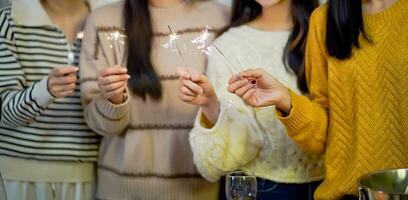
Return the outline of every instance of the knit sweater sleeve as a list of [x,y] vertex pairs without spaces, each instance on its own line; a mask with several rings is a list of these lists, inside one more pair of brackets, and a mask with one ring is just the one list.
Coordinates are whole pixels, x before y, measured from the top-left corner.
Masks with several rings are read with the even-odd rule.
[[123,103],[119,105],[113,104],[102,95],[97,85],[97,75],[103,68],[110,67],[104,53],[100,53],[96,54],[95,52],[103,52],[99,42],[98,34],[96,30],[96,26],[93,20],[93,16],[92,13],[87,21],[85,29],[81,52],[80,65],[81,94],[81,98],[84,109],[84,117],[89,127],[98,134],[106,136],[111,135],[117,135],[123,133],[129,122],[129,114],[128,110],[130,97]]
[[325,49],[324,36],[325,31],[321,28],[325,24],[324,7],[320,7],[312,14],[311,18],[305,57],[305,68],[306,76],[310,93],[310,99],[304,96],[297,95],[296,93],[291,91],[292,103],[292,109],[288,116],[284,117],[281,113],[277,113],[278,117],[286,127],[288,134],[294,141],[298,143],[301,148],[309,152],[318,154],[324,151],[325,144],[328,126],[328,112],[327,110],[329,105],[328,94],[328,90],[327,53]]
[[1,105],[0,116],[0,125],[12,127],[24,126],[34,121],[48,106],[55,98],[47,91],[47,85],[48,75],[41,80],[31,85],[26,85],[26,77],[23,68],[18,60],[17,46],[12,38],[13,36],[10,16],[7,15],[4,8],[0,13],[1,24],[0,45],[0,101]]
[[205,118],[200,110],[196,119],[194,127],[190,135],[190,142],[194,156],[194,161],[199,171],[203,177],[210,181],[215,182],[222,176],[231,171],[238,169],[256,157],[261,147],[261,130],[254,115],[254,110],[248,107],[236,96],[227,92],[227,87],[228,79],[231,75],[228,65],[221,56],[215,53],[210,58],[207,73],[215,89],[220,102],[220,113],[215,125],[211,128],[207,128]]

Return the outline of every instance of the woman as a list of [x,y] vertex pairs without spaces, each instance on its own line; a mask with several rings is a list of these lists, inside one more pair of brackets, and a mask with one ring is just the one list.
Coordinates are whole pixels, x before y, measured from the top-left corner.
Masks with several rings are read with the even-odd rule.
[[[241,70],[249,66],[259,66],[278,77],[289,87],[301,94],[307,90],[302,73],[304,50],[309,16],[317,5],[317,1],[309,0],[283,0],[279,1],[271,0],[235,0],[233,7],[233,15],[230,28],[213,43],[224,53],[225,57],[215,51],[210,58],[207,74],[208,78],[189,69],[180,69],[181,76],[179,92],[182,99],[191,104],[200,106],[201,108],[190,136],[190,140],[194,155],[195,162],[201,174],[208,180],[214,182],[218,180],[228,172],[236,170],[247,170],[252,172],[258,177],[258,192],[257,199],[311,199],[314,191],[324,174],[320,157],[303,152],[294,142],[289,139],[284,128],[276,119],[271,111],[274,107],[269,107],[265,109],[253,109],[246,106],[239,98],[227,93],[228,79],[232,73],[239,73],[234,69]],[[249,80],[243,79],[241,84],[246,84]]]
[[[317,9],[312,15],[308,42],[306,52],[306,74],[310,91],[310,100],[289,90],[272,76],[261,70],[250,70],[240,73],[242,77],[256,80],[257,88],[238,93],[246,103],[256,107],[274,105],[279,109],[278,115],[288,130],[288,134],[304,149],[313,153],[325,152],[325,161],[326,177],[315,193],[315,199],[357,199],[357,180],[361,175],[381,169],[408,167],[408,131],[408,92],[407,88],[408,82],[408,25],[405,21],[408,17],[408,1],[402,0],[369,0],[365,1],[347,0],[330,0],[328,4]],[[235,76],[231,80],[230,90],[235,93],[240,89],[232,86],[240,77]]]
[[[203,28],[208,25],[213,32],[223,27],[226,23],[227,13],[225,8],[211,1],[193,2],[178,0],[128,0],[123,2],[103,7],[92,14],[86,26],[81,63],[81,74],[83,101],[85,108],[85,118],[88,124],[94,131],[103,136],[98,169],[98,182],[97,197],[103,199],[175,199],[179,200],[190,199],[215,199],[219,188],[217,184],[211,184],[200,177],[194,165],[188,141],[188,134],[196,112],[195,108],[184,103],[177,98],[178,79],[175,67],[182,65],[183,61],[191,65],[198,71],[204,71],[206,61],[204,55],[196,54],[191,40],[199,36]],[[172,49],[165,48],[170,34],[169,28],[180,36],[176,43],[182,57]],[[119,46],[114,46],[110,37],[111,33],[119,33]],[[127,50],[120,52],[118,48]],[[122,41],[126,46],[121,46]]]
[[83,118],[83,113],[79,96],[79,87],[76,74],[78,70],[78,52],[81,39],[76,37],[81,30],[90,10],[96,6],[97,0],[89,3],[79,0],[13,0],[10,8],[5,8],[0,11],[0,72],[0,99],[1,104],[0,133],[0,172],[5,180],[5,187],[8,199],[91,199],[93,195],[95,167],[98,151],[99,137],[88,128]]

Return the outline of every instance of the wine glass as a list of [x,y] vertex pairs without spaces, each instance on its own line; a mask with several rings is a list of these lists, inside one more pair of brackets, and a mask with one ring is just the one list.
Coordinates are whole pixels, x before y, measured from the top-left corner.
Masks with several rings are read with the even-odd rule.
[[255,175],[253,173],[246,171],[233,171],[235,172],[230,172],[227,174],[226,181],[226,185],[225,185],[227,200],[256,200],[257,188],[257,183]]

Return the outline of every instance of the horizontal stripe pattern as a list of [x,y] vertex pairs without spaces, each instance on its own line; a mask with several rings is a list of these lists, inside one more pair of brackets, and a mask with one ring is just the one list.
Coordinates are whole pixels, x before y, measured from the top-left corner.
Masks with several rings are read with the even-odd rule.
[[10,16],[10,7],[0,10],[0,90],[1,110],[0,133],[0,155],[51,161],[76,161],[91,162],[96,161],[98,153],[99,137],[88,128],[84,120],[82,107],[80,99],[79,82],[73,95],[55,100],[48,105],[44,106],[35,98],[34,89],[48,74],[53,68],[68,65],[68,54],[71,50],[75,56],[74,65],[78,67],[80,41],[75,41],[71,49],[63,33],[55,27],[35,27],[16,25]]

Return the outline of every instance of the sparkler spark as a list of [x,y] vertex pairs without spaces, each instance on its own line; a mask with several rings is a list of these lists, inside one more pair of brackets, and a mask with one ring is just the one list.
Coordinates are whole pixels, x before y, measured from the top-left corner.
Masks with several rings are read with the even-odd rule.
[[192,43],[197,45],[197,49],[201,51],[203,53],[209,56],[210,54],[211,56],[212,50],[213,50],[211,46],[208,46],[208,42],[210,35],[209,30],[212,29],[211,27],[207,26],[203,29],[201,34],[196,38],[190,41],[192,42]]
[[113,49],[115,61],[115,65],[117,64],[121,64],[122,60],[121,58],[122,52],[122,46],[126,45],[125,44],[124,39],[127,36],[123,34],[123,28],[122,31],[118,30],[115,30],[110,32],[106,34],[106,39],[110,41],[111,42],[110,47],[111,48]]
[[76,37],[78,38],[76,39],[83,39],[84,35],[84,31],[80,31],[78,32]]
[[179,47],[177,41],[180,37],[178,34],[173,31],[169,25],[168,24],[168,28],[170,32],[169,38],[169,42],[164,45],[164,47],[169,46],[166,48],[168,48],[172,47],[173,43],[176,47],[176,50],[178,53],[184,65],[185,66],[189,66],[186,63],[186,62],[183,56],[182,55]]

